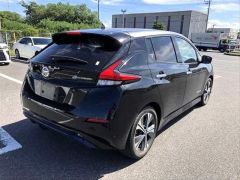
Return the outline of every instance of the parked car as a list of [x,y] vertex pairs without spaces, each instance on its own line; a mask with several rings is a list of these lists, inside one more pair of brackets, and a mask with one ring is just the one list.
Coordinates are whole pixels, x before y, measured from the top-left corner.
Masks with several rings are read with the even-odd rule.
[[156,136],[157,131],[161,129],[171,120],[196,104],[206,105],[210,96],[213,84],[213,75],[212,58],[208,56],[201,56],[195,46],[185,37],[177,33],[165,31],[138,29],[110,29],[102,30],[95,30],[73,31],[53,34],[53,43],[32,59],[24,81],[21,95],[24,115],[32,121],[41,125],[90,142],[102,148],[115,147],[131,158],[140,159],[148,152]]
[[6,43],[0,43],[0,64],[7,64],[8,65],[11,61],[9,53],[9,51],[8,47]]
[[39,37],[24,37],[19,40],[13,45],[13,49],[15,53],[17,59],[24,58],[30,59],[38,53],[52,41],[51,38]]

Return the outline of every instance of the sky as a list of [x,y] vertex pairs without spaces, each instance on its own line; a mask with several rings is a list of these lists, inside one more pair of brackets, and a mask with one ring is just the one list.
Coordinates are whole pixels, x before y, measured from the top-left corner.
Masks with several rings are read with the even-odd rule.
[[[127,11],[126,13],[155,12],[175,11],[190,10],[195,10],[207,13],[207,6],[204,2],[204,0],[100,0],[100,19],[107,27],[111,27],[111,22],[112,14],[120,14],[122,9],[126,9]],[[240,0],[212,0],[211,9],[209,19],[209,27],[212,27],[214,24],[214,27],[229,27],[237,29],[240,29]],[[24,16],[24,10],[19,4],[19,0],[0,0],[0,11],[7,10],[19,13]],[[73,5],[81,4],[85,4],[93,11],[97,11],[97,0],[61,0],[62,4],[63,3],[69,3]],[[56,3],[60,1],[60,0],[35,0],[38,4]]]

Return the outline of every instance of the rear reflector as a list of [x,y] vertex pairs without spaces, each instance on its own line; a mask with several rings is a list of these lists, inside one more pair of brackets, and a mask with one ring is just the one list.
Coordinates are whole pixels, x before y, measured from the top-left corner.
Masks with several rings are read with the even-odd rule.
[[65,33],[68,35],[80,35],[81,34],[80,31],[69,31]]
[[108,123],[110,122],[106,119],[93,118],[89,118],[88,120],[87,118],[87,122],[98,123]]
[[137,75],[129,74],[122,73],[116,70],[116,68],[123,62],[120,60],[118,60],[100,73],[99,80],[105,80],[118,81],[122,82],[123,81],[135,81],[140,79],[141,77]]

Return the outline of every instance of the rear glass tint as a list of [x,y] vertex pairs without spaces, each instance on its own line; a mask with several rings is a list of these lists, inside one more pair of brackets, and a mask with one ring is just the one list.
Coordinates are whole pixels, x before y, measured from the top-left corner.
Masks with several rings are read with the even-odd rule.
[[[73,62],[71,59],[75,59],[75,60],[79,59],[81,61],[87,62],[83,66],[88,66],[95,67],[94,69],[102,68],[105,64],[109,62],[118,50],[120,49],[121,45],[118,41],[110,37],[106,36],[90,34],[82,34],[80,35],[68,35],[58,36],[58,38],[54,38],[53,44],[44,50],[39,54],[32,59],[33,62],[50,63],[71,65],[72,64],[79,65],[83,65],[82,63],[77,63],[77,61]],[[60,58],[65,61],[56,61],[51,57],[55,56],[60,57],[66,57],[66,59]]]
[[34,43],[34,45],[46,45],[50,43],[51,43],[52,40],[48,38],[32,38],[32,39]]

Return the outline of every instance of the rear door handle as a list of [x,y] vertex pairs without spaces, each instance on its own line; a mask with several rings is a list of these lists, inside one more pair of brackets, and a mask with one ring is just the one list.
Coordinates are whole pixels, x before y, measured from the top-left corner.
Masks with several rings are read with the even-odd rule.
[[157,74],[156,77],[159,78],[164,78],[168,75],[164,74]]

